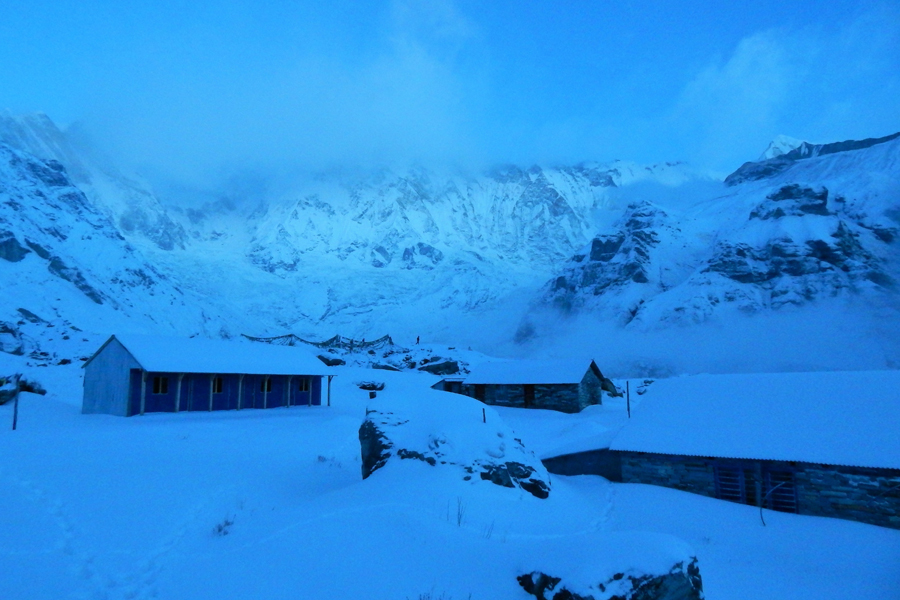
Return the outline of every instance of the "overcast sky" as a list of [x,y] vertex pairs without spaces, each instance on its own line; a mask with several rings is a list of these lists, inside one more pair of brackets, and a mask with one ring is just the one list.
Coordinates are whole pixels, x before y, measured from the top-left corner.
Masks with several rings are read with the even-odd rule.
[[178,178],[202,178],[222,168],[322,167],[393,162],[448,163],[474,167],[501,162],[528,164],[621,158],[644,162],[683,160],[725,173],[756,157],[777,133],[820,142],[881,136],[900,130],[900,4],[894,1],[760,0],[746,3],[686,1],[517,2],[494,0],[252,1],[156,0],[152,2],[31,0],[5,3],[0,18],[0,105],[15,113],[43,111],[62,126],[80,121],[95,139],[123,161]]

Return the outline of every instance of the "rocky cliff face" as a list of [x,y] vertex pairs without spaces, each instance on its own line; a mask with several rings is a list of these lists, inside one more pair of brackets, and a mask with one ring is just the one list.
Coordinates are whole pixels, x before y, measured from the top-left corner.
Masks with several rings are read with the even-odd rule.
[[[421,335],[457,339],[460,334],[484,329],[476,321],[492,322],[492,337],[512,335],[517,317],[537,292],[532,308],[592,315],[630,327],[703,322],[727,306],[751,313],[843,295],[892,295],[898,276],[897,238],[900,221],[898,172],[900,140],[895,137],[821,145],[782,143],[765,160],[745,165],[720,185],[675,162],[646,167],[620,161],[555,168],[506,166],[478,174],[441,173],[420,168],[320,175],[266,196],[224,194],[203,205],[166,207],[148,186],[109,167],[42,116],[14,117],[1,117],[3,223],[0,239],[0,274],[16,291],[16,300],[6,299],[4,322],[14,323],[21,307],[49,321],[56,318],[97,329],[89,323],[130,323],[129,328],[276,336],[288,331],[314,338],[340,333],[359,338],[390,333],[409,340]],[[509,323],[502,332],[495,324],[505,318]],[[51,280],[62,292],[46,292]]]
[[0,142],[0,290],[0,350],[13,354],[28,355],[43,364],[53,362],[56,345],[83,340],[82,330],[103,334],[115,330],[157,329],[189,333],[206,321],[192,294],[186,294],[124,237],[112,217],[75,186],[64,165],[54,159],[41,159]]
[[0,112],[0,142],[43,161],[51,160],[64,168],[70,182],[89,198],[92,205],[111,219],[122,233],[134,242],[148,242],[162,250],[184,248],[185,232],[182,227],[174,222],[147,184],[134,177],[127,177],[107,161],[100,158],[86,145],[78,142],[78,138],[60,130],[47,116],[41,113],[17,116]]
[[896,242],[900,228],[900,142],[895,135],[880,139],[811,147],[803,145],[777,158],[744,165],[722,185],[690,203],[648,200],[627,206],[621,218],[572,257],[558,275],[546,283],[536,307],[550,306],[565,312],[591,312],[612,317],[622,324],[657,324],[661,322],[702,322],[728,305],[750,313],[842,295],[895,297],[900,268]]

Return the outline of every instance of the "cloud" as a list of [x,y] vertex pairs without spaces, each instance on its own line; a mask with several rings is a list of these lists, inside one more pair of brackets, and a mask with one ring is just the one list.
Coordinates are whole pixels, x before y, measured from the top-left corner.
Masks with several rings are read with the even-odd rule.
[[660,122],[660,129],[681,140],[682,151],[688,160],[722,169],[732,169],[747,160],[753,160],[774,136],[781,133],[817,142],[885,135],[900,129],[896,117],[900,112],[900,9],[886,5],[879,6],[833,28],[773,29],[756,33],[741,40],[727,58],[711,61],[685,85],[673,106]]
[[213,179],[218,169],[298,167],[318,170],[338,164],[362,165],[395,161],[447,161],[477,154],[468,109],[477,103],[459,65],[476,30],[447,1],[395,1],[383,22],[374,23],[374,37],[363,51],[331,50],[318,43],[295,48],[271,63],[265,53],[244,52],[222,45],[221,56],[215,57],[222,35],[208,35],[200,55],[181,47],[181,40],[166,51],[157,51],[129,81],[115,80],[102,81],[103,94],[96,94],[87,125],[98,132],[96,138],[113,140],[113,152],[131,163],[183,179]]

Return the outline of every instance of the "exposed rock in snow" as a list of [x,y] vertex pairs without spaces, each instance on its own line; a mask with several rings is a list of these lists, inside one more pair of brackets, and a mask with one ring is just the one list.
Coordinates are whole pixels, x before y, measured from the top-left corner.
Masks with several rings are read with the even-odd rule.
[[[785,167],[755,182],[751,177],[711,190],[708,197],[695,198],[691,203],[631,204],[621,218],[578,253],[545,286],[535,308],[554,307],[564,313],[595,313],[630,326],[655,327],[662,323],[701,323],[729,305],[751,313],[789,305],[799,305],[847,294],[875,301],[881,296],[895,294],[894,285],[900,275],[900,263],[893,241],[897,238],[900,210],[900,140],[890,136],[877,140],[821,146],[809,155],[784,154]],[[528,316],[522,325],[534,328],[535,319]]]
[[124,235],[136,241],[146,240],[163,250],[183,249],[186,236],[184,229],[172,220],[147,183],[133,177],[127,177],[106,161],[99,158],[94,151],[66,132],[62,131],[43,113],[14,116],[8,113],[0,113],[0,142],[45,161],[43,166],[32,162],[33,174],[47,185],[76,185],[98,207],[115,222]]
[[588,248],[573,257],[569,267],[553,281],[547,294],[557,307],[569,311],[581,305],[579,301],[586,295],[598,296],[611,286],[624,286],[632,284],[647,284],[650,280],[650,252],[660,241],[657,231],[666,227],[667,214],[647,202],[630,205],[615,226],[618,232],[595,237]]
[[871,138],[863,140],[851,140],[826,144],[811,144],[807,142],[803,142],[789,151],[766,156],[768,150],[759,161],[746,163],[724,180],[727,185],[735,185],[740,183],[772,177],[790,168],[791,164],[795,161],[833,154],[865,149],[880,144],[890,142],[900,137],[900,132],[879,138]]
[[702,589],[702,581],[696,558],[692,558],[689,562],[676,563],[668,573],[660,574],[646,574],[618,573],[598,583],[572,582],[537,571],[519,576],[517,579],[524,590],[540,600],[700,600],[704,597]]
[[549,475],[543,465],[500,419],[495,410],[469,398],[457,395],[445,399],[445,394],[435,393],[417,403],[402,403],[379,399],[372,404],[359,431],[363,479],[392,463],[405,460],[417,460],[434,467],[452,472],[462,479],[470,482],[487,481],[506,488],[520,488],[538,498],[548,498],[550,491]]

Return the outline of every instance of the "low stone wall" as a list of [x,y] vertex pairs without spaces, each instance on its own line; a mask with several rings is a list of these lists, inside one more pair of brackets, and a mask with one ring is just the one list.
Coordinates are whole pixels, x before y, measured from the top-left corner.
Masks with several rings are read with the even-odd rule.
[[799,514],[840,518],[900,529],[900,469],[883,469],[825,465],[800,462],[741,460],[631,452],[615,452],[621,457],[622,482],[652,484],[691,492],[716,498],[715,469],[717,465],[737,466],[750,471],[760,472],[764,469],[793,473],[797,496],[797,509]]
[[626,483],[643,483],[668,487],[712,497],[716,495],[714,468],[711,461],[704,458],[631,452],[618,452],[621,458],[622,481]]
[[842,518],[900,529],[900,469],[878,469],[799,463],[795,475],[801,514]]
[[[578,384],[555,384],[551,385],[534,385],[534,400],[530,408],[547,409],[570,413],[579,412],[583,407],[580,401],[581,396]],[[524,385],[520,384],[496,385],[484,385],[484,403],[492,405],[523,408],[525,405],[524,401],[525,397]],[[476,398],[475,385],[462,385],[462,392],[466,395]]]

